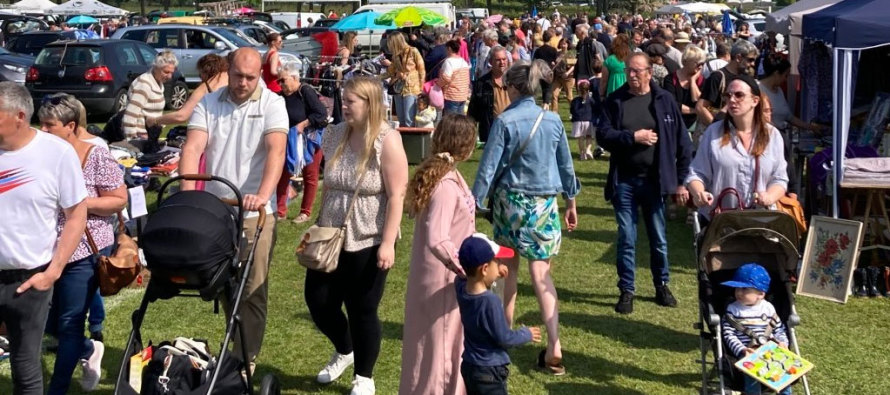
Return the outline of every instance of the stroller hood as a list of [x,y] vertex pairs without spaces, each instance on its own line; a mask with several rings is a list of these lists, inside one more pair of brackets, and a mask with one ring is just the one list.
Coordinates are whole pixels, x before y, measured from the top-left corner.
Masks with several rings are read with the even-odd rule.
[[702,242],[699,259],[701,268],[707,273],[727,269],[734,269],[746,263],[757,262],[764,266],[777,272],[792,273],[796,270],[800,255],[797,248],[798,232],[796,223],[792,217],[782,212],[762,210],[748,210],[726,212],[715,216],[705,232]]

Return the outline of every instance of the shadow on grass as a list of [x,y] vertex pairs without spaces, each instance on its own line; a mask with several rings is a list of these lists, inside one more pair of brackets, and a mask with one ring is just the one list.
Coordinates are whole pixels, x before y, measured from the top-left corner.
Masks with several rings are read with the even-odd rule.
[[698,337],[692,334],[683,332],[642,321],[631,320],[623,317],[607,315],[588,315],[569,312],[560,313],[560,324],[570,326],[607,337],[625,344],[630,348],[639,349],[661,349],[674,352],[687,352],[697,348],[698,342]]
[[[254,381],[254,388],[259,392],[260,383],[263,377],[269,374],[276,376],[280,384],[282,391],[297,391],[297,393],[313,393],[332,390],[338,393],[348,393],[351,389],[351,380],[349,374],[353,368],[349,368],[342,377],[333,383],[329,384],[321,384],[316,381],[316,377],[308,375],[300,376],[296,376],[284,373],[281,369],[265,364],[261,363],[257,365],[256,374]],[[321,369],[321,364],[318,369]]]
[[557,382],[544,384],[549,394],[587,394],[608,395],[612,394],[619,395],[643,395],[646,393],[622,387],[614,386],[592,384],[576,383]]

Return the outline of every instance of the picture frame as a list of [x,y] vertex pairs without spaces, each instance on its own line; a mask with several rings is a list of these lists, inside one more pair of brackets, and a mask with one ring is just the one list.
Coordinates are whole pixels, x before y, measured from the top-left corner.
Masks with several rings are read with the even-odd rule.
[[812,216],[796,291],[798,295],[803,295],[845,304],[850,293],[850,284],[852,280],[852,274],[857,265],[864,232],[864,226],[862,222],[821,216]]

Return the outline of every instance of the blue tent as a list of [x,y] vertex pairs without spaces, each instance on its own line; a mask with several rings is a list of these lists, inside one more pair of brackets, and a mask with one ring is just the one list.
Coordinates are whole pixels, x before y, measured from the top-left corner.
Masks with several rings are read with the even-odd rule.
[[890,3],[886,0],[844,0],[834,5],[804,16],[802,33],[805,38],[823,41],[837,48],[862,49],[888,44],[888,31],[890,31]]
[[833,148],[834,165],[832,170],[834,174],[833,214],[836,219],[839,212],[839,186],[843,181],[843,165],[849,130],[853,87],[852,78],[853,63],[858,62],[860,50],[890,45],[890,9],[888,0],[844,0],[839,3],[803,17],[802,35],[804,39],[822,41],[833,48],[833,108]]

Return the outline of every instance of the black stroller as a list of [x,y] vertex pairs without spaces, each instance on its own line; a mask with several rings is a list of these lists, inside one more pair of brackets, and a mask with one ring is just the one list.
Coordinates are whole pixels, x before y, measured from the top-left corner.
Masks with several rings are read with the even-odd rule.
[[[240,259],[247,244],[242,231],[244,220],[243,200],[238,188],[223,178],[206,175],[180,175],[165,182],[158,191],[158,210],[151,214],[139,240],[148,267],[152,274],[139,308],[132,315],[132,329],[123,353],[123,359],[115,387],[115,394],[135,394],[146,387],[144,381],[138,390],[129,383],[130,357],[143,350],[141,328],[149,303],[178,296],[199,297],[205,301],[227,302],[233,312],[238,312],[250,269],[253,263],[256,245],[265,221],[265,212],[260,209],[255,238],[245,260]],[[237,328],[243,342],[244,331],[238,314],[229,314],[224,338],[218,358],[210,361],[200,375],[189,375],[189,389],[169,391],[178,394],[253,394],[252,372],[239,361],[229,355],[228,346]],[[175,193],[165,199],[164,194],[170,184],[182,180],[217,182],[223,184],[234,193],[235,199],[222,199],[206,191],[187,191]],[[276,377],[268,374],[261,383],[261,394],[279,394],[280,390]],[[241,361],[248,361],[247,352],[244,349]]]
[[[778,315],[788,328],[789,347],[796,353],[800,354],[794,329],[801,322],[795,307],[790,278],[795,277],[799,258],[798,247],[799,234],[797,226],[793,218],[783,212],[762,210],[727,211],[714,216],[710,224],[702,235],[697,212],[694,217],[695,249],[698,252],[699,319],[694,325],[700,334],[700,341],[702,380],[701,394],[729,394],[729,390],[740,391],[743,387],[743,374],[735,369],[733,356],[725,353],[722,335],[721,320],[733,298],[733,289],[719,285],[731,279],[736,269],[747,262],[757,262],[766,268],[771,278],[770,288],[765,298],[775,306]],[[802,381],[806,395],[810,394],[807,378],[803,376]],[[713,360],[708,356],[713,353]]]

